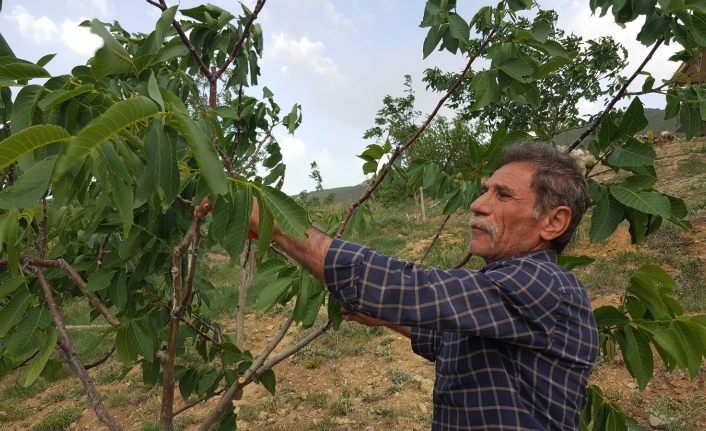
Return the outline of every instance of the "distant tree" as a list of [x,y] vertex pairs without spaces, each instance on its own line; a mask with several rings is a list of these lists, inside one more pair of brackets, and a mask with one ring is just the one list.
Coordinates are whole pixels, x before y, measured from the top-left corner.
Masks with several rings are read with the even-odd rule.
[[314,180],[316,184],[315,189],[317,191],[321,191],[323,190],[322,183],[322,179],[318,165],[316,161],[313,161],[310,166],[311,171],[308,177]]

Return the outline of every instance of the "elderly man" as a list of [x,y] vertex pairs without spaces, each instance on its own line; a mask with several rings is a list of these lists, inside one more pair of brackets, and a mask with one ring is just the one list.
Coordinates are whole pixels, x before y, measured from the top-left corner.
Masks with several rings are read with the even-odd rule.
[[[283,235],[276,227],[274,239],[281,247],[327,285],[332,294],[344,303],[347,318],[369,325],[386,325],[411,338],[412,351],[436,363],[432,430],[578,430],[580,411],[584,403],[587,381],[598,350],[598,335],[586,291],[577,278],[557,265],[557,256],[565,247],[588,205],[586,184],[574,160],[550,146],[541,144],[522,144],[505,150],[503,165],[483,184],[480,196],[472,203],[470,251],[487,262],[481,270],[423,268],[411,263],[391,258],[359,245],[331,238],[313,227],[308,230],[308,240]],[[258,218],[256,209],[251,218],[251,230],[258,232]]]

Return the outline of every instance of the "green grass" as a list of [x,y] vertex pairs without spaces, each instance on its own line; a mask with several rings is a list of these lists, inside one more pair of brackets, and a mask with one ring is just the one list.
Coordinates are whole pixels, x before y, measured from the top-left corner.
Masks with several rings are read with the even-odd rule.
[[29,409],[13,403],[5,403],[0,409],[0,424],[6,422],[13,422],[21,420],[26,418],[32,414],[32,411]]
[[81,417],[81,410],[77,407],[73,407],[69,408],[63,408],[51,411],[37,424],[32,427],[30,431],[63,431],[69,429],[69,427]]
[[706,162],[702,160],[697,156],[693,156],[679,163],[679,170],[681,175],[698,175],[704,173],[706,170]]

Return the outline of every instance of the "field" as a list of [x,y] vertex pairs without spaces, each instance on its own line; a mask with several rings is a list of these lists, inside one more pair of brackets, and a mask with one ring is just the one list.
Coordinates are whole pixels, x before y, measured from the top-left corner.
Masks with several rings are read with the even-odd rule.
[[[273,397],[260,386],[249,385],[238,403],[238,427],[242,430],[424,430],[430,428],[434,366],[411,352],[408,340],[391,331],[344,323],[339,331],[330,331],[277,368],[277,393]],[[593,306],[617,303],[624,291],[628,273],[648,261],[664,267],[679,282],[678,298],[689,313],[706,313],[706,190],[706,139],[686,143],[677,141],[658,147],[659,190],[685,199],[694,233],[667,224],[642,246],[631,245],[626,225],[605,242],[589,245],[587,219],[580,227],[575,241],[566,254],[596,257],[594,264],[575,270],[589,289]],[[609,396],[648,428],[659,423],[660,429],[691,431],[706,430],[706,368],[692,381],[680,371],[668,371],[658,364],[656,375],[645,391],[640,392],[621,363],[599,362],[592,378]],[[89,408],[81,384],[65,370],[64,377],[52,383],[41,379],[31,388],[22,387],[25,370],[21,368],[0,381],[0,430],[103,430]],[[354,239],[386,253],[410,260],[419,260],[444,217],[438,206],[428,209],[426,222],[419,219],[412,203],[386,208],[377,203],[369,232]],[[109,409],[131,430],[158,430],[159,388],[144,386],[139,368],[124,371],[115,357],[91,371]],[[208,312],[224,324],[227,332],[233,332],[238,271],[217,256],[211,256],[206,274],[218,288],[217,296]],[[77,302],[64,304],[65,316],[84,362],[96,361],[112,345],[88,318],[88,306]],[[452,218],[424,264],[450,267],[465,255],[468,240],[467,215],[459,213]],[[266,314],[247,315],[246,346],[256,353],[285,319],[286,308],[280,307]],[[177,430],[192,430],[211,406],[200,404],[177,416]],[[304,330],[293,329],[282,344],[283,348],[305,335]],[[467,266],[476,268],[482,263],[474,258]],[[198,363],[196,352],[186,358]]]

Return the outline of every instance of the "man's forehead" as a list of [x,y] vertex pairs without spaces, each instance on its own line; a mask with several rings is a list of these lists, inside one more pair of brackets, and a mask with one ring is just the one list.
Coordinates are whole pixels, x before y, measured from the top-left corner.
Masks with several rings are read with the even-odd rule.
[[517,190],[518,189],[526,188],[531,189],[531,183],[535,168],[534,164],[529,162],[513,162],[500,167],[488,178],[483,179],[482,182],[486,187],[503,187]]

